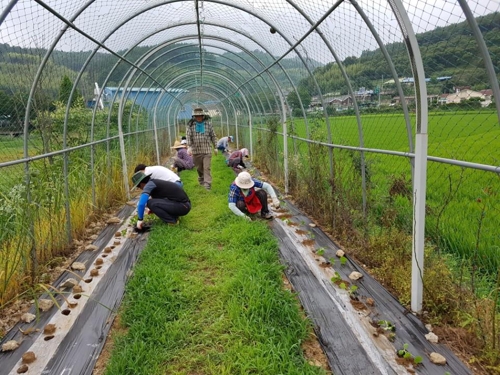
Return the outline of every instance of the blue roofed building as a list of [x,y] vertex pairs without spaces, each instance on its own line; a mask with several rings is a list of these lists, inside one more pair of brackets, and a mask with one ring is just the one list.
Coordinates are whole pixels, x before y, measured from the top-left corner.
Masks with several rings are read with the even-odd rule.
[[[133,87],[125,89],[126,100],[131,101],[136,105],[150,111],[156,108],[158,109],[168,107],[177,99],[174,99],[189,90],[172,88],[167,90],[158,88],[139,88]],[[103,91],[103,97],[104,105],[110,105],[110,103],[119,101],[122,97],[124,90],[122,87],[105,87]],[[181,107],[181,110],[178,115],[178,119],[190,119],[192,111],[191,105],[187,103]]]

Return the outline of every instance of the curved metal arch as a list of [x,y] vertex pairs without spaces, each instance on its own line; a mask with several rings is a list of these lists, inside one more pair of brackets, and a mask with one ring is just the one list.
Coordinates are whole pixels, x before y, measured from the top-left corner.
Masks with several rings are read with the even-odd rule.
[[[228,102],[232,102],[231,98],[227,99],[230,101]],[[181,94],[183,93],[179,93],[179,96],[183,95]],[[182,88],[184,87],[179,87],[181,88]],[[233,104],[232,104],[233,106],[235,105]],[[178,87],[180,86],[176,86]],[[190,85],[189,87],[191,87]],[[144,101],[144,98],[143,99]]]
[[[169,50],[156,57],[155,59],[151,60],[146,68],[152,63],[158,59],[176,50],[186,48],[191,45],[184,44],[180,46]],[[210,44],[204,43],[205,46],[208,46],[221,49],[226,51],[238,57],[243,60],[244,60],[242,57],[228,49],[222,48],[222,47]],[[268,97],[266,92],[262,89],[262,87],[259,82],[258,80],[257,83],[262,91],[264,91],[266,100],[267,100],[269,107],[270,108],[271,108],[271,104]],[[234,60],[224,57],[226,58],[232,62],[236,64],[246,71],[244,67],[243,67],[238,63]],[[171,57],[173,58],[177,58],[183,54],[179,55],[175,55]],[[247,64],[255,70],[258,70],[251,64]],[[270,90],[270,85],[266,82],[265,82],[267,85]],[[223,56],[221,55],[216,55],[219,56]],[[251,74],[248,72],[247,70],[248,74]],[[168,62],[169,60],[165,61]]]
[[[112,35],[122,26],[132,19],[139,15],[157,7],[168,4],[178,2],[183,0],[169,0],[146,7],[126,18],[105,36],[103,38],[101,42],[97,41],[96,42],[99,47],[106,47],[101,43],[108,39]],[[223,2],[220,2],[221,4],[234,7],[245,12],[253,15],[260,19],[264,22],[270,24],[264,21],[263,18],[258,15],[250,10]],[[75,27],[72,22],[65,22],[68,27],[70,23],[74,30],[86,35],[84,32]],[[92,4],[96,0],[92,0],[87,3],[85,7],[82,8],[82,11]],[[96,52],[100,48],[96,47],[89,58],[90,59]],[[241,34],[241,31],[235,29],[231,29],[235,32]],[[264,50],[272,57],[274,56],[266,49]],[[118,57],[124,61],[127,61],[123,57],[118,55]],[[220,25],[214,24],[212,25],[219,27],[224,27]],[[303,106],[300,100],[300,96],[298,96],[302,107],[303,109]],[[90,40],[94,40],[91,37],[87,36]],[[87,62],[82,69],[88,65]],[[171,27],[181,26],[180,24]],[[62,17],[57,17],[65,21]],[[184,23],[187,24],[195,24],[193,23]],[[249,39],[253,40],[250,36]],[[208,22],[203,24],[209,24]],[[283,70],[285,69],[280,66]],[[79,81],[80,76],[77,80]],[[164,29],[171,28],[168,27]],[[60,35],[62,36],[64,32]],[[305,116],[305,111],[303,111]],[[58,16],[57,14],[54,15]]]
[[[153,4],[150,6],[146,7],[126,18],[120,23],[104,37],[104,41],[108,39],[111,35],[130,20],[143,13],[160,6],[181,1],[183,0],[169,0],[159,3]],[[248,13],[254,16],[270,26],[274,27],[272,24],[256,13],[248,9],[228,3],[222,1],[208,0],[204,0],[217,3],[238,9],[246,13]],[[311,76],[312,76],[310,70],[305,63],[299,51],[298,52],[293,46],[292,48],[298,55]],[[307,123],[307,117],[304,110],[302,102],[297,92],[298,99],[303,111],[304,117]],[[244,34],[239,30],[229,28],[239,34],[242,34],[252,40],[254,39]],[[257,44],[263,48],[273,59],[273,56],[268,50],[258,43]],[[96,0],[90,0],[87,6],[93,3]],[[277,64],[284,70],[279,62],[275,62],[273,65]],[[216,24],[212,24],[217,27],[224,27],[224,26]],[[294,45],[291,43],[285,39],[290,45]],[[102,46],[102,43],[98,43],[98,45]],[[319,89],[318,91],[321,96],[321,92]],[[97,47],[94,51],[94,54],[97,50]],[[75,26],[74,29],[79,31]],[[295,87],[294,86],[294,90],[297,91]],[[204,24],[210,24],[205,22]],[[175,26],[179,26],[179,24]],[[324,104],[323,99],[322,102]]]
[[[223,91],[227,89],[227,86],[218,86],[214,83],[211,82],[211,85],[206,87],[209,89],[217,90],[218,92],[223,94],[225,92]],[[176,87],[184,89],[195,87],[196,86],[189,85],[185,86],[179,85],[176,84]],[[182,92],[179,94],[185,96],[183,97],[188,97],[192,95],[193,94],[190,90],[186,90],[190,92],[185,93]],[[233,101],[229,99],[228,103],[230,103],[233,108],[235,107]],[[223,106],[223,101],[220,101],[218,96],[217,98]],[[204,90],[203,94],[207,93]],[[194,71],[190,73],[194,74]],[[171,107],[173,106],[169,106],[169,108]],[[168,118],[169,122],[170,118]],[[162,109],[164,108],[163,106]]]
[[[240,58],[241,60],[245,61],[241,56],[228,49],[216,45],[204,43],[204,46],[207,46],[223,50],[235,56]],[[169,50],[158,56],[153,60],[152,59],[151,63],[162,57],[167,54],[175,50],[185,48],[191,45],[182,45],[182,46]],[[226,56],[216,54],[217,57],[223,57],[232,62],[240,67],[250,75],[250,73],[240,64],[236,60],[230,59]],[[259,81],[256,82],[261,90],[265,95],[266,101],[268,102],[269,108],[272,108],[267,94],[261,85]],[[252,64],[248,64],[253,70],[258,71]],[[184,54],[177,54],[179,55],[172,56],[172,58],[177,58]],[[268,83],[264,81],[269,89],[271,88]],[[186,52],[185,54],[190,54],[190,52]],[[168,62],[169,60],[164,61]],[[209,60],[212,61],[214,60]]]
[[[356,97],[355,97],[351,82],[343,65],[336,52],[320,30],[319,31],[319,24],[316,29],[317,34],[320,36],[330,51],[336,62],[347,85],[349,94],[351,95],[357,122],[358,130],[358,138],[360,147],[364,147],[364,142],[363,131],[360,112]],[[362,184],[362,195],[363,215],[366,221],[366,208],[367,204],[366,187],[366,173],[364,152],[360,151],[360,156]],[[313,26],[315,24],[310,17],[299,7],[291,0],[286,1],[291,5]],[[328,116],[321,92],[319,91],[324,110],[325,118],[328,122]],[[328,129],[330,138],[328,143],[332,143],[330,129]],[[339,0],[335,5],[340,5],[343,0]],[[330,147],[330,157],[333,158],[332,151]],[[333,165],[333,159],[331,159],[331,168]]]
[[[374,37],[382,53],[388,64],[397,89],[398,93],[401,98],[404,98],[404,94],[403,89],[394,65],[387,50],[380,37],[376,31],[370,20],[363,10],[359,5],[356,0],[350,0],[350,2],[355,8],[362,18],[367,26]],[[405,99],[401,101],[406,126],[408,142],[409,142],[409,152],[414,152],[413,138],[411,122],[408,107]],[[412,167],[413,169],[413,162]]]
[[[226,117],[227,131],[229,135],[229,112],[226,107],[223,103],[219,101],[218,103],[224,108],[224,112],[226,113]],[[218,97],[214,94],[211,93],[205,90],[204,95],[207,95],[215,99],[216,100],[218,100]],[[169,118],[169,112],[171,111],[172,107],[173,106],[170,106],[168,111],[167,118]],[[176,114],[174,111],[174,118],[177,118],[178,111]],[[219,90],[215,90],[215,88],[214,91],[221,93]],[[222,123],[222,114],[221,116],[221,125]],[[209,87],[209,89],[213,89],[212,87]]]
[[498,79],[496,74],[494,65],[493,65],[489,51],[479,27],[475,18],[467,2],[463,0],[458,0],[458,4],[459,3],[465,15],[470,28],[471,28],[475,39],[484,62],[487,73],[495,99],[494,101],[497,111],[497,117],[500,124],[500,89]]
[[[284,73],[291,83],[294,90],[297,93],[304,117],[306,120],[306,127],[307,125],[307,117],[305,114],[305,110],[304,110],[302,102],[299,95],[298,94],[296,87],[293,83],[293,82],[279,62],[278,63],[278,64]],[[245,34],[246,37],[253,41],[262,48],[271,56],[273,55],[263,46],[258,42],[253,39],[252,37]],[[282,97],[283,95],[280,84],[279,86],[273,76],[269,71],[268,73],[272,79],[275,83],[279,92]],[[112,71],[118,66],[119,62],[117,62],[110,73],[107,77],[105,81],[107,82]],[[92,122],[92,124],[94,124],[95,118],[95,112],[96,108],[94,108],[94,112]],[[92,56],[97,52],[97,48],[87,60],[88,61],[90,61],[91,57]],[[82,72],[88,63],[87,61],[84,67],[83,66],[80,72]],[[229,28],[237,33],[241,33],[237,30],[233,29]],[[225,40],[221,38],[218,39],[221,40],[227,43],[228,41]],[[129,53],[131,50],[130,48],[124,56]],[[213,24],[218,27],[224,27],[219,25]],[[107,39],[112,34],[110,34],[105,38]],[[126,21],[121,24],[122,25],[127,22]],[[100,92],[99,99],[102,94]],[[108,121],[108,127],[109,125],[109,119]],[[119,26],[115,29],[116,30]],[[311,74],[310,70],[309,73]],[[114,33],[114,31],[111,32]],[[290,108],[290,106],[287,107]],[[284,110],[283,113],[285,113]]]
[[[198,74],[198,72],[194,71],[190,71],[192,72],[187,72],[180,75],[168,82],[167,86],[170,86],[174,84],[178,80],[190,75]],[[229,86],[235,87],[236,85],[229,79],[223,75],[215,72],[214,72],[209,71],[210,75],[212,75],[225,81],[229,84]],[[246,107],[247,110],[249,114],[251,114],[250,107],[244,92],[240,91],[242,103],[246,104],[242,107]],[[220,89],[223,90],[227,90],[227,86],[220,85]],[[212,82],[210,83],[214,85],[215,87],[216,83]],[[186,87],[197,87],[195,86],[184,86]]]
[[[242,93],[240,89],[240,93],[242,97],[242,98],[246,105],[248,114],[249,115],[250,135],[250,154],[252,158],[253,156],[253,151],[252,130],[252,117],[249,105],[243,92]],[[236,85],[224,76],[220,74],[212,72],[209,73],[229,82],[231,86],[236,86]],[[194,73],[189,72],[187,73],[182,74],[175,79],[170,82],[169,81],[169,85],[173,84],[175,81],[183,77],[184,76],[192,75]]]
[[[253,93],[249,91],[250,96],[249,97],[253,102],[255,101],[253,95],[257,95],[257,92],[254,88],[253,85],[248,86],[253,89]],[[238,81],[237,75],[232,74],[228,74],[228,76],[233,77],[231,78],[235,80],[235,82]],[[189,61],[198,60],[195,58],[191,59],[188,59],[183,61],[182,63],[191,62]],[[259,97],[257,96],[257,98],[260,102],[260,106],[263,110],[264,107]],[[236,72],[235,70],[223,63],[219,62],[220,64],[229,68]],[[204,70],[212,72],[212,70],[208,69],[207,65]],[[191,67],[189,65],[182,67],[188,69]],[[255,102],[254,105],[257,109],[259,106]],[[176,72],[171,73],[176,75]],[[213,61],[215,60],[211,60],[209,61]],[[224,72],[227,73],[227,71]],[[166,74],[165,77],[167,77]]]
[[[208,90],[212,90],[216,91],[223,96],[223,95],[226,89],[227,91],[227,86],[223,86],[213,82],[211,82],[209,86],[207,86]],[[244,106],[242,107],[238,104],[236,107],[232,100],[228,101],[228,102],[235,110],[236,112],[236,108],[241,109],[239,108],[244,108]],[[193,94],[195,94],[190,91],[186,93],[183,93],[184,98],[193,96]],[[194,87],[189,85],[184,86],[180,85],[175,85],[184,89],[188,89]],[[220,103],[224,103],[224,102],[220,100],[220,97],[217,97],[217,99]],[[202,93],[205,94],[205,91]]]
[[[225,103],[223,103],[219,101],[218,103],[224,108],[224,112],[226,113],[226,118],[227,130],[229,133],[229,112],[224,104]],[[167,115],[167,119],[170,119],[170,111],[172,110],[172,106],[169,106],[168,108]],[[204,94],[210,96],[215,99],[217,99],[217,96],[213,95],[208,92],[204,92]],[[177,118],[177,112],[176,114],[174,110],[174,118]],[[222,118],[223,120],[222,114],[222,110],[221,113],[221,126],[222,124]],[[168,123],[167,126],[170,127],[170,123]],[[174,129],[176,129],[175,127],[174,125]]]
[[[235,70],[224,63],[220,62],[218,62],[222,65],[226,66],[233,71],[236,72]],[[168,61],[165,61],[164,64],[160,65],[159,66],[155,68],[155,71],[159,68],[163,67],[163,65],[167,64]],[[252,85],[249,86],[253,89],[254,93],[250,95],[254,95],[258,93]],[[183,60],[182,63],[183,64],[187,61],[192,61],[196,59],[197,60],[196,58],[192,58],[194,59]],[[236,74],[231,74],[229,75],[235,79],[239,76]],[[261,100],[260,101],[260,97],[257,96],[257,98],[260,102],[261,107],[264,108],[264,107]],[[177,74],[177,72],[172,72],[171,75],[173,75]],[[184,66],[182,67],[187,69],[190,67],[188,66]],[[159,74],[163,77],[165,77],[165,74]],[[149,62],[149,64],[154,63],[154,59],[153,61]],[[253,96],[251,96],[252,101],[254,100]],[[140,78],[138,76],[134,82],[138,79]],[[178,58],[179,55],[174,56]],[[209,61],[215,61],[213,60],[209,59],[211,60]],[[254,105],[258,107],[256,104]],[[161,57],[160,55],[158,58]]]
[[[205,23],[205,24],[218,27],[224,28],[233,31],[242,35],[253,41],[256,44],[272,57],[273,57],[270,51],[268,51],[266,47],[256,40],[251,36],[238,30],[224,25],[220,25],[212,23]],[[293,82],[284,68],[278,63],[278,65],[287,78],[296,93],[299,100],[303,115],[306,120],[306,126],[307,124],[307,117],[299,94],[297,88]],[[205,35],[205,38],[213,39],[221,41],[225,43],[233,45],[247,53],[248,53],[248,50],[240,45],[229,40],[224,39],[217,36]],[[163,31],[169,28],[194,24],[192,21],[188,23],[176,24],[176,25],[167,27],[167,28],[158,30],[148,36],[144,38],[139,42],[136,45],[158,32]],[[281,87],[276,80],[271,72],[264,70],[271,78],[275,84],[280,93],[284,96]],[[170,41],[172,42],[177,42],[181,40],[189,40],[196,37],[196,35],[185,36],[184,35]],[[260,60],[258,60],[260,65],[265,66]],[[254,75],[256,76],[254,77],[262,75],[262,73]],[[131,50],[130,48],[127,52],[127,55]],[[313,74],[308,70],[311,76]],[[146,53],[150,54],[151,50]],[[114,66],[113,70],[116,68]]]
[[[281,94],[282,96],[281,87],[277,82],[275,83],[278,90]],[[148,52],[148,56],[149,55],[153,53],[153,50],[152,50]],[[270,75],[271,79],[275,80],[274,79],[274,77],[271,73]],[[109,76],[111,73],[111,71],[109,75],[108,73],[108,77],[106,78],[106,82],[108,78],[109,80]],[[115,64],[115,66],[113,69],[113,70],[116,68],[117,64]],[[219,39],[222,40],[225,42],[228,42],[223,39]],[[291,82],[291,80],[288,75],[287,76]],[[155,52],[158,49],[154,49]],[[296,90],[296,88],[294,85],[294,89]],[[259,59],[259,62],[263,65],[260,61]],[[286,71],[284,71],[286,75]],[[188,38],[183,38],[186,39]],[[292,83],[293,85],[293,82]],[[115,96],[116,98],[116,95]]]
[[[193,38],[191,36],[187,37],[181,37],[156,47],[149,51],[145,54],[138,58],[141,59],[144,55],[150,56],[155,53],[162,48],[173,43],[175,43],[181,40],[189,40]],[[118,61],[114,66],[104,81],[107,82],[111,75],[117,67],[121,61]],[[213,38],[234,45],[245,51],[247,50],[242,47],[234,43],[230,43],[224,39],[220,38]],[[275,84],[278,90],[282,90],[272,74],[269,75]],[[286,71],[282,68],[283,72],[285,73],[292,84],[293,85],[291,78],[287,75]],[[132,51],[132,47],[123,55],[125,56]],[[94,112],[93,121],[94,122],[96,108],[94,108]],[[116,92],[113,100],[114,102],[117,95]],[[99,100],[103,92],[101,92],[98,98]],[[146,39],[145,38],[138,42],[138,44]],[[82,67],[81,72],[83,72],[84,67]],[[86,65],[90,62],[86,62],[85,66]],[[193,24],[192,22],[186,24]],[[150,36],[155,34],[153,32]],[[258,42],[254,41],[255,43],[259,44]],[[131,67],[129,71],[133,68]],[[294,87],[295,91],[297,89]],[[160,31],[156,31],[156,33]],[[258,60],[262,65],[262,63]],[[164,29],[160,30],[163,31]]]
[[[234,105],[232,101],[229,101],[229,104],[232,106],[234,114],[234,119],[236,131],[236,141],[237,147],[239,147],[239,143],[238,124],[238,120],[236,107]],[[223,96],[224,92],[215,87],[209,86],[209,90],[213,90],[217,92]],[[179,111],[180,111],[180,107],[176,114],[175,113],[175,117],[176,119]],[[189,95],[185,93],[185,96],[189,97]],[[228,133],[229,131],[229,125],[227,125],[228,129]],[[204,94],[209,94],[206,92],[204,92]],[[174,107],[176,104],[178,103],[174,103]],[[219,98],[218,96],[217,99]]]

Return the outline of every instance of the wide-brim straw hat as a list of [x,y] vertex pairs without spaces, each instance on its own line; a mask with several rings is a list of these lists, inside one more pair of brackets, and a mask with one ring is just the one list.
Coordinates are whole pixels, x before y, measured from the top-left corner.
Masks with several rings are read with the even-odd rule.
[[239,187],[243,189],[248,189],[254,186],[254,182],[252,179],[251,175],[247,172],[243,172],[239,173],[235,180],[235,184]]
[[177,140],[174,142],[174,146],[171,147],[172,149],[185,148],[188,146],[185,144],[183,144]]
[[132,176],[133,188],[135,188],[147,177],[151,176],[151,173],[147,174],[144,173],[140,171],[138,171]]
[[204,116],[205,114],[204,110],[201,108],[195,108],[193,111],[193,116]]

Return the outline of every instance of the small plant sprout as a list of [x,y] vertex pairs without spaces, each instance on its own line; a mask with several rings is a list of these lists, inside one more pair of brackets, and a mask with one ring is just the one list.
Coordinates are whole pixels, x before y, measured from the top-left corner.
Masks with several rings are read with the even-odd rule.
[[329,258],[329,261],[332,266],[334,266],[335,262],[335,258],[331,257],[333,258]]
[[341,265],[345,265],[347,261],[347,258],[344,256],[343,255],[340,259]]
[[402,349],[397,350],[397,353],[398,357],[408,360],[412,361],[415,365],[420,365],[418,364],[422,363],[423,359],[421,356],[413,356],[413,354],[408,351],[408,345],[409,344],[405,343]]
[[347,288],[345,283],[343,282],[341,283],[340,283],[339,287],[344,290],[348,289]]
[[316,252],[317,255],[322,256],[324,255],[325,251],[325,249],[323,248],[319,248]]
[[351,287],[349,289],[349,293],[350,295],[354,295],[356,292],[358,288],[356,285],[351,285]]
[[387,320],[379,320],[378,323],[379,326],[386,331],[390,331],[395,332],[396,328],[394,324],[391,322]]
[[409,344],[405,343],[403,344],[403,348],[398,350],[397,353],[398,356],[400,357],[404,357],[405,355],[405,354],[409,353],[407,349],[408,349],[408,345]]
[[334,283],[339,281],[340,280],[341,280],[340,274],[336,271],[335,271],[334,275],[331,279],[332,282]]

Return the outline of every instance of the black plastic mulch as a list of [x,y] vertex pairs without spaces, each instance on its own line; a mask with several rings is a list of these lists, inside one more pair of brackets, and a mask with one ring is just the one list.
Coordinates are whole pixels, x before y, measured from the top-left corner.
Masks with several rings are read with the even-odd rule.
[[[286,267],[286,275],[294,288],[308,316],[312,320],[314,328],[334,374],[399,374],[401,370],[394,370],[389,363],[374,364],[350,328],[338,306],[332,299],[331,288],[339,288],[332,283],[328,283],[318,280],[297,250],[297,243],[291,240],[280,223],[273,221],[271,227],[279,241],[280,255]],[[353,283],[358,287],[357,292],[359,300],[373,299],[375,303],[369,314],[377,320],[386,320],[395,324],[394,358],[396,358],[396,348],[401,349],[404,344],[408,344],[408,351],[415,356],[422,356],[423,362],[415,369],[417,373],[423,375],[442,375],[447,372],[456,375],[472,374],[465,364],[461,362],[449,348],[444,345],[431,343],[423,336],[429,332],[420,320],[405,308],[382,286],[346,255],[348,262],[344,265],[334,267],[343,280],[347,280],[352,271],[360,272],[364,277]],[[315,249],[324,248],[324,259],[336,258],[337,245],[319,228],[308,226],[313,222],[291,203],[287,200],[287,206],[292,216],[289,220],[294,221],[294,228],[314,233]],[[433,364],[427,355],[435,351],[444,356],[448,362],[445,366]]]
[[[122,299],[126,282],[140,252],[145,247],[147,234],[138,234],[136,238],[126,238],[118,255],[97,285],[83,309],[43,371],[43,374],[91,374],[93,370],[98,357],[104,345],[114,317]],[[38,318],[29,324],[20,322],[10,330],[0,343],[0,345],[9,340],[15,340],[22,343],[16,351],[0,352],[0,374],[8,374],[12,371],[16,371],[16,365],[23,355],[43,332],[43,328],[52,317],[61,313],[55,305],[48,311],[38,313]],[[85,263],[87,270],[113,238],[116,232],[123,224],[111,224],[104,229],[93,243],[99,249],[94,251],[84,251],[75,261]],[[133,213],[134,207],[124,206],[117,215],[120,219],[126,219]],[[52,284],[57,288],[67,279],[75,277],[73,273],[65,272]],[[45,295],[40,298],[55,298],[60,306],[65,302],[61,295],[54,294],[52,297]],[[19,329],[25,331],[31,327],[40,331],[24,336]],[[80,276],[84,275],[83,271],[72,271]],[[36,314],[34,306],[29,312]]]

